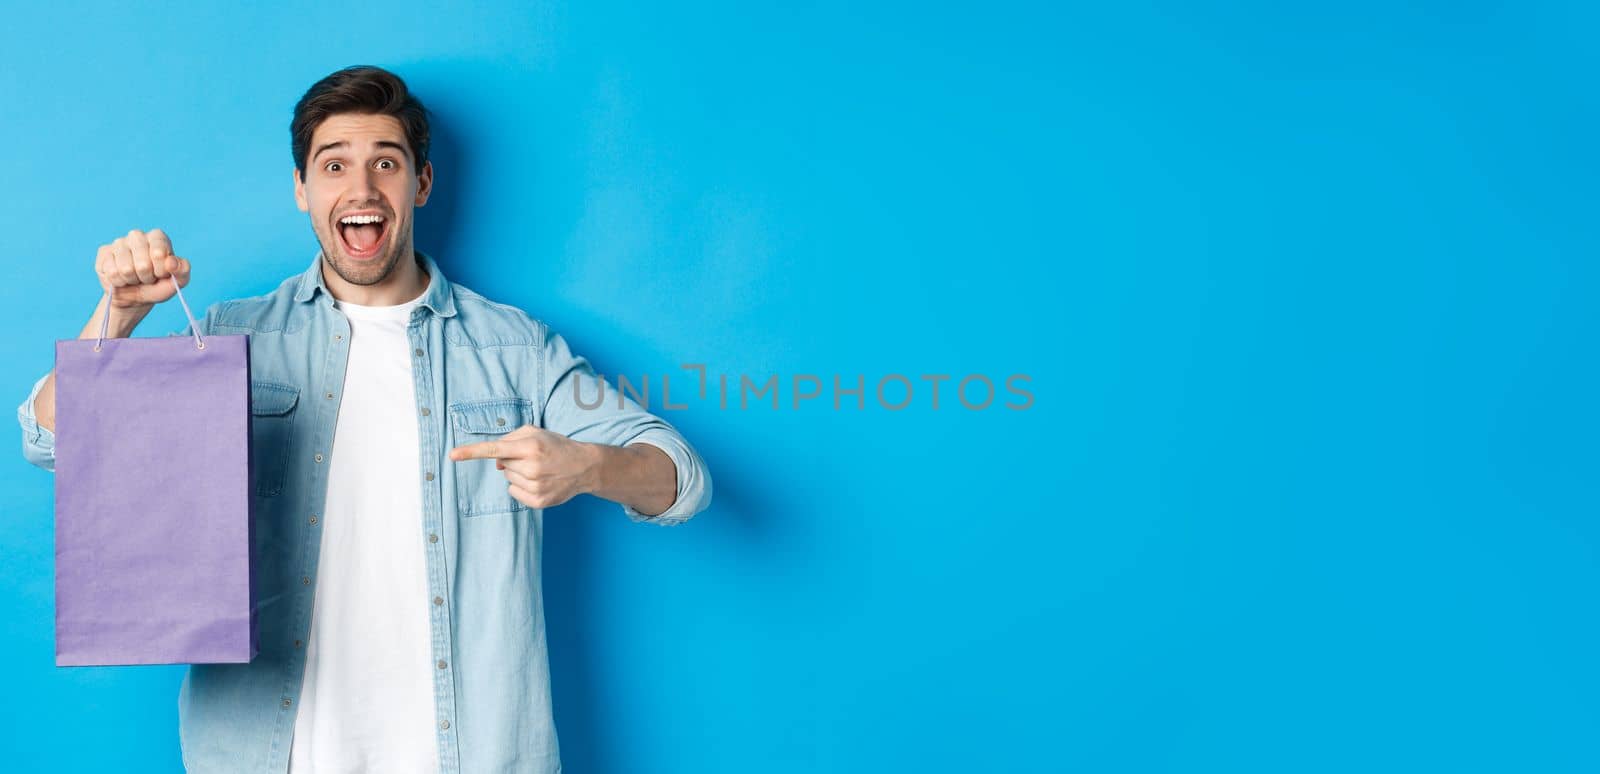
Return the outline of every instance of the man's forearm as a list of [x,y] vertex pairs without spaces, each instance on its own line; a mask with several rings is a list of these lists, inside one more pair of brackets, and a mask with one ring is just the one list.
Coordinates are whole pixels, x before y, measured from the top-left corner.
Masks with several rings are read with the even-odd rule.
[[[35,421],[43,428],[55,432],[55,406],[54,373],[53,368],[34,400]],[[113,308],[109,322],[107,336],[111,338],[125,338],[130,336],[138,324],[150,311],[149,307],[131,309]],[[77,338],[82,339],[95,338],[99,336],[100,323],[109,299],[103,296],[95,311]]]
[[668,510],[677,500],[677,471],[672,459],[660,449],[650,444],[639,443],[624,447],[590,444],[597,457],[594,480],[589,493],[602,498],[625,505],[645,515],[656,516]]

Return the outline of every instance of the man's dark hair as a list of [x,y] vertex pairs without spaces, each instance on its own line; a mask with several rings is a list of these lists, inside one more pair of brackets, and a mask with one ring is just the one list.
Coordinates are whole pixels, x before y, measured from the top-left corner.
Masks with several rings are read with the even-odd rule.
[[402,126],[411,151],[416,173],[427,162],[430,138],[427,109],[410,93],[404,81],[395,74],[376,66],[353,66],[332,73],[311,86],[296,104],[291,125],[292,151],[300,178],[304,181],[312,137],[316,128],[330,116],[343,113],[386,115],[395,117]]

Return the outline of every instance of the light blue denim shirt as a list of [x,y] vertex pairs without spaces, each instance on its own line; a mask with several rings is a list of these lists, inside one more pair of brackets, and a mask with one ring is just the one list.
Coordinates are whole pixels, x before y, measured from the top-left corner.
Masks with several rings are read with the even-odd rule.
[[[701,458],[671,425],[610,388],[600,405],[591,409],[602,383],[590,365],[541,321],[446,280],[431,257],[416,253],[431,279],[408,324],[419,426],[420,469],[394,472],[396,485],[410,475],[422,491],[428,597],[416,602],[429,611],[434,659],[448,668],[432,669],[440,772],[559,772],[559,748],[552,713],[540,571],[543,512],[514,500],[493,460],[449,461],[445,454],[456,445],[495,438],[528,423],[586,442],[610,445],[648,443],[662,449],[676,465],[677,498],[669,510],[652,518],[623,507],[630,519],[665,525],[679,524],[709,506],[713,484]],[[199,322],[202,334],[250,335],[255,506],[254,549],[261,652],[249,665],[191,665],[179,693],[180,736],[184,765],[193,774],[285,773],[305,666],[331,448],[344,383],[350,326],[323,284],[320,253],[309,269],[265,295],[213,304]],[[43,378],[18,409],[27,460],[54,471],[54,435],[37,424],[32,406]]]

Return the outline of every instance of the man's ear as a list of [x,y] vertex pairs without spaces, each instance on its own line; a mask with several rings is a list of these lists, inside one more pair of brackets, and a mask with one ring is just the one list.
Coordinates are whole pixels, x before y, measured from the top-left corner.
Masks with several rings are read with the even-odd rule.
[[298,209],[304,212],[309,212],[309,206],[305,194],[302,176],[298,168],[293,171],[294,177],[294,193]]
[[418,175],[418,188],[416,196],[414,200],[414,206],[423,207],[430,196],[433,178],[433,170],[431,165],[431,161],[425,162]]

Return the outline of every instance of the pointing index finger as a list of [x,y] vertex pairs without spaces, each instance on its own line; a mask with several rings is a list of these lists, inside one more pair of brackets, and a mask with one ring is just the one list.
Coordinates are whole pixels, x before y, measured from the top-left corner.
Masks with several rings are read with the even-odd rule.
[[509,446],[500,441],[489,441],[477,443],[467,444],[453,448],[449,453],[449,458],[454,461],[463,461],[475,459],[497,459],[511,456]]

